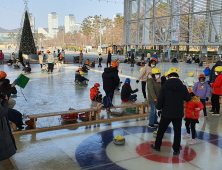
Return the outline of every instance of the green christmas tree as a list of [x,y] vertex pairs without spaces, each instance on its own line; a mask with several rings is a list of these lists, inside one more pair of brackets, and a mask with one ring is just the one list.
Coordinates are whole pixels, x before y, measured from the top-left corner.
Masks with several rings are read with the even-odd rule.
[[37,54],[37,53],[34,40],[31,28],[29,19],[27,10],[25,13],[25,15],[24,22],[22,32],[20,45],[20,49],[23,53],[24,54],[30,55],[31,54]]

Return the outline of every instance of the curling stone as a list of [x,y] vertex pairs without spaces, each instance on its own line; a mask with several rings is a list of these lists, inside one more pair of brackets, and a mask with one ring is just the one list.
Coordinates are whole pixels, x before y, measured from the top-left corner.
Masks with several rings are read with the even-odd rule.
[[113,143],[116,145],[124,145],[125,143],[125,138],[120,135],[118,135],[113,139]]

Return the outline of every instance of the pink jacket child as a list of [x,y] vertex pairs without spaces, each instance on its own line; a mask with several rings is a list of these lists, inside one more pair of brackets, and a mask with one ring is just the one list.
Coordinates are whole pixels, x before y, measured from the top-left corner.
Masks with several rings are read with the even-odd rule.
[[4,58],[4,52],[3,54],[1,49],[0,52],[0,60],[3,60]]

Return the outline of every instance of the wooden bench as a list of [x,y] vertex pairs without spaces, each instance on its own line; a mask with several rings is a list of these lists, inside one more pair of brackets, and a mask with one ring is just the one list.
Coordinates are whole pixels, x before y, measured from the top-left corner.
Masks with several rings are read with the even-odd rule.
[[[73,110],[58,112],[45,113],[30,115],[28,115],[28,117],[31,121],[32,122],[32,126],[35,130],[36,128],[36,124],[37,118],[49,117],[54,116],[58,116],[67,114],[71,114],[82,113],[84,112],[89,115],[88,118],[89,116],[89,121],[92,121],[92,114],[94,111],[94,119],[96,118],[96,114],[95,114],[97,110],[97,109],[90,108],[88,109]],[[99,115],[98,118],[99,120]]]
[[12,124],[13,131],[17,131],[17,127],[16,124],[10,121],[8,122],[11,124]]

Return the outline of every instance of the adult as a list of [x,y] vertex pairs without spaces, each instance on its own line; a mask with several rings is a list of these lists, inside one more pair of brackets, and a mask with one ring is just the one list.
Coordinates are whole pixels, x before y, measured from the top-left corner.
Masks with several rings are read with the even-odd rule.
[[48,57],[47,61],[48,65],[48,75],[50,72],[51,70],[51,73],[53,73],[53,69],[54,59],[54,55],[48,50],[45,52],[48,53]]
[[54,58],[56,58],[56,53],[57,52],[53,51]]
[[17,91],[15,87],[15,83],[14,82],[11,86],[9,79],[6,79],[4,78],[0,86],[0,90],[3,95],[7,95],[7,96],[9,100],[8,102],[9,106],[7,106],[11,109],[13,109],[16,103],[16,101],[10,98],[11,94],[17,94]]
[[116,88],[119,84],[120,80],[118,75],[118,71],[117,66],[118,68],[118,63],[116,62],[112,62],[110,67],[105,68],[103,74],[102,73],[103,83],[103,88],[106,94],[106,96],[109,96],[111,100],[112,101],[114,93],[114,92]]
[[142,53],[141,61],[142,60],[144,60],[144,53]]
[[60,50],[58,48],[58,56],[60,54]]
[[43,54],[42,56],[41,51],[38,51],[39,65],[40,63],[41,69],[44,61],[43,58]]
[[11,60],[14,62],[12,63],[16,63],[16,59],[14,51],[11,55]]
[[142,91],[144,98],[144,102],[147,102],[146,91],[146,83],[148,78],[151,78],[152,70],[155,66],[156,67],[157,60],[154,58],[153,58],[149,61],[148,65],[145,66],[141,72],[139,76],[137,81],[135,82],[139,83],[140,80],[142,80],[141,83],[142,87]]
[[7,116],[8,112],[8,98],[6,94],[5,99],[0,99],[1,103],[0,106],[0,139],[4,139],[2,140],[0,140],[0,161],[8,159],[16,153],[16,147],[14,138],[12,134],[11,130]]
[[19,59],[21,63],[23,66],[24,68],[25,66],[25,65],[23,61],[23,54],[21,50],[19,50]]
[[[163,136],[169,125],[172,122],[174,130],[174,136],[173,151],[174,149],[173,155],[179,155],[180,152],[181,134],[182,119],[184,116],[184,101],[188,102],[192,99],[186,87],[179,78],[179,73],[177,69],[175,68],[171,68],[168,73],[169,80],[165,82],[160,91],[159,98],[158,96],[157,103],[157,107],[156,107],[158,116],[159,115],[161,114],[161,119],[159,125],[159,127],[156,138],[155,145],[152,144],[151,147],[157,151],[160,151],[160,146],[161,148]],[[162,109],[162,113],[160,111]]]
[[149,51],[147,54],[147,60],[150,60],[151,56]]
[[108,69],[108,65],[109,63],[111,67],[111,59],[112,61],[111,56],[111,52],[109,50],[108,53],[107,63],[107,67]]
[[121,100],[124,102],[128,102],[130,100],[136,100],[137,96],[136,94],[132,95],[131,94],[138,92],[138,89],[132,90],[130,83],[132,81],[128,78],[127,77],[123,86],[122,85],[121,96]]
[[83,60],[83,54],[81,49],[80,51],[79,62],[80,66],[82,66]]
[[4,52],[3,54],[2,50],[0,50],[0,60],[4,60]]
[[129,67],[134,67],[134,60],[135,56],[134,58],[134,52],[132,52],[131,57],[131,66]]
[[153,58],[156,58],[157,60],[157,65],[158,63],[158,59],[156,51],[155,53],[154,51]]
[[63,58],[63,64],[65,61],[65,52],[63,48],[61,54]]
[[214,83],[216,78],[217,78],[217,75],[215,73],[215,68],[219,66],[222,66],[222,61],[217,61],[216,63],[212,68],[210,74],[210,78],[209,79],[210,83]]

